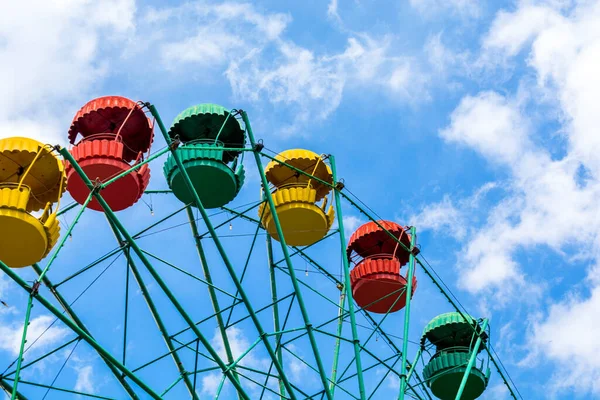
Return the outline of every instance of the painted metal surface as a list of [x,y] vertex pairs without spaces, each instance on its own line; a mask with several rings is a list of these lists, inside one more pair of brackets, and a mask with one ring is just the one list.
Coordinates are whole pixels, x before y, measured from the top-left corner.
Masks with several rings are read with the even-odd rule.
[[[192,143],[178,148],[176,151],[200,198],[204,207],[210,209],[224,206],[233,200],[239,192],[245,180],[245,171],[241,162],[232,167],[223,162],[224,154],[220,147],[209,143]],[[164,164],[163,171],[168,184],[176,197],[185,204],[193,203],[193,196],[187,187],[182,174],[172,154]]]
[[[49,253],[59,238],[60,228],[56,215],[57,207],[53,209],[53,205],[59,202],[64,190],[65,175],[62,162],[52,153],[52,148],[31,139],[15,137],[0,140],[0,259],[13,268],[20,268],[28,266],[41,260]],[[43,208],[43,212],[36,217],[30,213]]]
[[[96,186],[84,167],[86,159],[75,161],[63,150],[63,156],[76,164],[75,171],[85,184],[87,197],[78,199],[84,207],[73,205],[66,209],[77,210],[77,217],[57,246],[45,268],[37,270],[39,277],[34,286],[28,285],[0,262],[0,268],[29,293],[26,326],[34,300],[39,299],[57,318],[60,312],[38,294],[36,285],[45,284],[71,318],[58,318],[78,336],[41,357],[59,352],[74,341],[90,344],[107,364],[129,397],[136,398],[136,392],[151,398],[172,397],[177,387],[186,387],[191,398],[196,397],[197,381],[207,373],[220,372],[216,398],[231,398],[232,390],[241,398],[334,398],[376,399],[380,397],[379,389],[390,374],[400,380],[400,399],[405,395],[421,399],[431,399],[431,392],[440,393],[436,385],[459,398],[470,399],[475,387],[471,379],[486,372],[476,365],[476,356],[486,350],[486,328],[465,324],[470,347],[460,355],[448,374],[448,360],[457,358],[456,353],[448,352],[432,361],[426,375],[432,386],[422,380],[414,364],[408,363],[410,304],[416,283],[413,275],[418,265],[429,276],[428,268],[409,250],[414,247],[415,234],[396,224],[374,219],[347,194],[335,175],[335,158],[298,149],[288,152],[277,160],[264,154],[252,134],[247,115],[241,112],[252,148],[220,147],[218,141],[228,120],[235,121],[236,112],[224,114],[214,142],[205,144],[207,152],[218,156],[200,158],[203,168],[210,159],[235,172],[223,159],[226,152],[252,152],[261,180],[265,202],[243,210],[223,209],[234,216],[215,226],[206,212],[208,202],[201,192],[223,184],[227,179],[200,179],[196,181],[181,150],[192,143],[180,145],[171,140],[154,107],[144,103],[156,117],[168,146],[139,164],[127,164],[102,184]],[[166,344],[165,353],[134,369],[125,366],[130,354],[124,344],[132,337],[123,333],[123,354],[118,356],[98,344],[57,289],[118,252],[123,252],[144,297]],[[171,152],[171,163],[166,172],[180,171],[181,179],[179,186],[187,190],[209,231],[200,232],[189,207],[188,215],[205,280],[140,248],[137,238],[146,235],[183,209],[171,213],[134,235],[127,231],[106,199],[110,189],[128,180],[165,152]],[[98,201],[114,231],[119,247],[55,285],[46,278],[46,274],[88,204]],[[213,307],[210,315],[197,323],[151,262],[150,257],[205,285]],[[255,243],[265,232],[269,233],[267,244],[271,290],[266,290],[270,304],[259,306],[244,289],[250,283],[242,281]],[[241,277],[238,267],[233,265],[226,253],[217,230],[237,218],[253,223],[256,229]],[[338,274],[328,265],[321,265],[307,252],[311,246],[326,248],[323,239],[339,234],[342,265]],[[356,288],[374,282],[385,283],[399,286],[376,300],[385,305],[375,321],[369,304],[363,309],[354,307],[365,302]],[[171,357],[179,373],[159,388],[138,378],[143,369]],[[229,327],[236,326],[241,308],[243,314],[239,321],[248,320],[259,334],[237,353],[227,348]],[[171,318],[164,318],[161,307],[155,306],[147,287],[155,282],[186,323],[187,329],[170,331]],[[325,279],[337,286],[336,298],[332,298],[295,271],[293,256],[301,257]],[[428,326],[416,360],[420,357],[427,340],[440,341],[439,335],[457,332],[453,327],[465,314],[456,306],[458,316],[440,318]],[[2,387],[19,397],[27,385],[41,384],[20,379],[19,372],[37,360],[21,363],[25,351],[24,332],[16,371],[3,376]],[[342,200],[369,219],[369,225],[353,236],[346,247]],[[289,357],[304,365],[321,379],[316,393],[308,393],[304,382],[294,381]],[[383,325],[387,318],[403,306],[405,310],[404,334],[388,335]],[[237,289],[235,295],[223,289],[210,276],[211,268],[224,268]],[[219,335],[224,343],[224,354],[215,351],[214,344],[207,340],[204,321],[216,321]],[[267,355],[271,366],[267,371],[251,367],[243,361],[258,348]],[[315,310],[312,301],[304,302],[309,295],[318,297],[336,309],[329,321],[323,321],[321,309]],[[309,231],[317,231],[318,235],[297,241],[309,243],[306,247],[293,246],[296,233],[307,220]],[[40,385],[52,390],[98,398],[111,398],[115,395],[84,393],[52,385]],[[132,250],[149,273],[154,282],[144,282],[130,254]],[[212,263],[213,254],[205,254],[202,244],[205,240],[215,244],[222,262]],[[270,237],[279,237],[283,259],[274,262]],[[390,358],[379,355],[375,340],[384,340],[393,354]],[[273,313],[273,330],[267,328],[259,314],[270,309]],[[365,379],[367,372],[384,368],[376,382]],[[336,209],[318,201],[331,193]],[[207,356],[214,365],[204,369],[198,362]],[[304,340],[304,355],[290,346]],[[364,259],[352,271],[349,257]],[[245,215],[259,207],[259,220]],[[287,326],[290,315],[296,310],[295,325]],[[270,159],[271,169],[262,167],[261,158]],[[265,191],[270,183],[278,182],[273,193]],[[126,289],[124,321],[127,321],[128,293]],[[332,221],[337,216],[338,229],[330,231]],[[152,193],[171,194],[178,190],[159,190]],[[22,210],[28,201],[21,199],[16,201]],[[322,346],[326,338],[332,340],[333,347]],[[436,279],[431,279],[455,305]],[[272,209],[271,221],[265,225],[265,217]],[[371,288],[364,293],[384,292],[378,288]],[[184,332],[193,335],[192,340],[183,339]],[[331,375],[323,367],[331,361]],[[133,389],[124,377],[138,384]],[[297,215],[285,216],[292,208]],[[407,262],[407,273],[399,272]],[[465,340],[457,340],[452,344],[464,344]],[[195,357],[183,357],[191,351]],[[235,387],[228,389],[227,380]],[[445,373],[430,373],[441,369]]]
[[[113,140],[97,139],[98,140],[83,141],[71,149],[71,153],[85,173],[94,182],[103,183],[131,169],[131,165],[125,161],[124,154],[125,148],[124,143]],[[147,164],[119,179],[102,189],[102,195],[113,211],[120,211],[130,207],[140,199],[150,180],[150,170]],[[74,200],[81,204],[89,196],[90,190],[74,169],[70,163],[66,163],[66,171],[68,179],[68,189]],[[87,207],[97,211],[103,211],[97,199],[93,199]]]
[[124,161],[129,162],[135,160],[140,152],[144,153],[148,151],[153,139],[153,133],[152,124],[140,106],[135,101],[119,96],[104,96],[92,100],[85,104],[76,114],[68,132],[68,138],[71,144],[76,144],[78,135],[84,139],[99,134],[118,134],[125,145],[123,156]]
[[[243,148],[245,140],[245,135],[237,119],[232,115],[232,111],[228,110],[222,106],[210,103],[204,103],[190,107],[182,112],[175,118],[171,127],[168,132],[169,136],[173,139],[177,138],[184,143],[196,141],[201,141],[205,143],[215,143],[219,142],[229,148]],[[223,161],[226,163],[233,161],[240,151],[230,150],[224,153]]]

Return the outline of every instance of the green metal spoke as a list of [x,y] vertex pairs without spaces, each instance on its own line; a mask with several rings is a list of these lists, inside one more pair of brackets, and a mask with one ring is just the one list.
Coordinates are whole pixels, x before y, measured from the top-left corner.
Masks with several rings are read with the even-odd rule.
[[185,377],[187,376],[187,373],[183,373],[171,384],[161,393],[161,397],[163,397]]
[[[189,392],[193,399],[197,399],[197,395],[193,389],[192,383],[185,370],[181,359],[176,351],[170,336],[149,292],[145,283],[130,253],[130,248],[128,248],[123,251],[127,261],[128,270],[132,272],[144,299],[169,351],[178,370]],[[110,219],[108,219],[110,225],[116,238],[119,242],[123,242],[121,235]]]
[[[281,347],[289,354],[291,355],[305,365],[310,369],[315,372],[318,373],[319,371],[314,367],[308,363],[292,351],[287,348],[286,346],[282,345]],[[350,396],[355,399],[359,399],[359,398],[355,396],[347,390],[339,385],[340,384],[328,380],[328,384],[332,384],[339,388]],[[328,389],[323,391],[326,393],[331,391],[328,390]]]
[[[296,397],[291,390],[291,386],[282,367],[277,360],[276,355],[272,347],[267,338],[264,334],[265,332],[253,309],[253,308],[232,266],[206,211],[203,206],[197,193],[175,149],[171,147],[171,154],[177,165],[188,189],[192,195],[196,205],[201,214],[220,255],[233,282],[238,290],[243,301],[246,307],[270,357],[275,363],[277,369],[293,399]],[[167,144],[171,145],[171,139],[169,136],[160,116],[153,105],[149,105],[149,109],[156,120]],[[228,376],[236,388],[243,390],[239,383],[233,377],[231,371],[227,371]],[[224,364],[222,369],[226,370]]]
[[[337,187],[337,176],[335,160],[334,156],[330,155],[329,157],[332,171],[334,185],[336,185],[334,189],[334,195],[336,208],[336,212],[340,236],[341,247],[341,253],[344,275],[344,288],[346,292],[346,296],[350,299],[352,299],[352,294],[348,258],[346,254],[346,241],[343,223],[342,209],[341,207],[339,191]],[[360,353],[360,343],[356,323],[356,319],[353,301],[349,301],[348,304],[354,348],[356,367],[358,374],[358,380],[360,396],[361,400],[365,399],[364,379],[362,373],[362,367]]]
[[[66,393],[69,393],[82,396],[99,399],[108,400],[116,400],[113,398],[111,398],[83,392],[69,389],[61,388],[54,386],[46,385],[38,383],[22,380],[21,383],[28,385],[39,387]],[[8,380],[12,380],[13,379],[5,378]]]
[[[214,319],[217,315],[214,313],[210,315],[197,322],[196,321],[196,325],[200,325],[205,322]],[[221,314],[228,310],[229,309],[236,306],[241,303],[241,299],[240,301],[222,309],[218,312]],[[181,330],[170,336],[174,338],[190,330],[190,328],[189,327]]]
[[346,295],[344,289],[343,291],[343,286],[340,286],[340,295],[338,315],[338,323],[336,331],[336,343],[334,347],[334,357],[330,381],[333,383],[330,386],[330,390],[333,396],[335,392],[335,384],[337,381],[337,374],[339,359],[339,354],[341,342],[341,337],[343,328],[344,312]]
[[[136,254],[145,266],[179,313],[201,341],[203,345],[209,352],[223,371],[226,371],[226,365],[221,359],[206,337],[197,328],[193,321],[173,294],[141,250],[135,241],[121,223],[101,195],[93,191],[95,197],[105,212],[105,214],[127,241]],[[74,169],[83,180],[90,190],[94,190],[94,186],[85,173],[66,149],[61,148],[60,152],[71,164]],[[249,400],[249,397],[239,383],[229,371],[225,373],[238,390],[242,393],[244,398]]]
[[170,213],[166,216],[160,219],[144,229],[140,231],[132,236],[135,239],[137,239],[145,233],[157,226],[170,219],[186,209],[187,209],[188,205],[183,205],[185,206],[181,207],[174,211]]
[[[273,317],[274,331],[278,333],[281,329],[279,318],[278,296],[277,291],[277,286],[275,276],[275,268],[273,262],[273,255],[272,240],[270,236],[267,236],[266,242],[267,246],[267,259],[269,270],[269,274],[271,294],[271,298],[273,305],[272,314],[273,312]],[[281,346],[279,345],[281,341],[281,334],[276,334],[276,349],[277,357],[281,365],[283,365],[283,360]],[[281,379],[278,378],[279,388],[279,393],[281,397],[285,397],[285,387]],[[271,372],[272,364],[270,364],[269,373]],[[293,301],[289,303],[291,309]],[[264,393],[264,389],[261,395],[261,400]],[[258,224],[256,225],[259,227],[262,225]]]
[[[196,353],[196,355],[200,355],[202,356],[211,362],[215,362],[215,360],[190,346],[193,343],[198,341],[197,338],[190,341],[186,343],[182,343],[182,342],[174,338],[171,339],[180,346],[174,348],[173,350],[163,354],[133,369],[132,368],[132,372],[136,372],[142,369],[159,361],[164,358],[169,356],[173,353],[185,348],[186,348]],[[215,367],[213,368],[219,369],[219,367]]]
[[[0,385],[7,395],[11,396],[13,391],[13,388],[11,384],[7,382],[3,377],[1,380],[0,378]],[[27,398],[18,391],[17,392],[17,397],[15,397],[19,400],[28,400]]]
[[[292,298],[289,304],[286,314],[284,318],[283,324],[280,329],[286,330],[285,329],[289,320],[294,302],[295,297],[295,293],[292,293]],[[281,347],[281,343],[282,335],[275,334],[276,340],[276,350],[278,357],[281,361],[283,366],[283,360]],[[273,363],[271,362],[268,370],[268,374],[270,374],[273,367]],[[280,386],[280,394],[283,398],[285,394],[284,392],[282,396],[281,385]],[[261,393],[260,399],[262,399],[264,394],[264,390]],[[298,389],[303,395],[307,395],[302,391]],[[291,386],[295,387],[294,385]]]
[[[208,283],[207,287],[217,322],[226,354],[227,360],[229,364],[228,368],[232,371],[236,380],[239,380],[235,369],[233,366],[235,365],[232,352],[225,325],[222,318],[220,306],[215,291],[207,261],[200,238],[199,238],[197,226],[191,209],[189,207],[186,209],[190,225],[195,242],[201,265],[207,283]],[[234,297],[237,301],[237,293]]]
[[[54,285],[47,276],[43,276],[42,281],[56,299],[64,311],[75,323],[79,327],[89,335],[92,336],[90,332],[86,327],[70,305],[58,290],[56,285]],[[101,357],[125,391],[134,399],[138,399],[137,395],[133,389],[125,380],[117,368],[107,360]],[[42,276],[42,271],[38,265],[34,264],[32,267],[38,276]],[[102,258],[103,261],[106,258]]]
[[[64,315],[39,293],[35,292],[35,298],[47,309],[59,319],[67,326],[89,344],[105,358],[134,382],[154,399],[161,399],[158,395],[140,379],[123,365],[88,334],[69,318]],[[23,289],[29,293],[33,293],[33,289],[7,265],[0,261],[0,269]]]
[[[476,360],[479,349],[482,343],[482,336],[478,336],[475,344],[471,352],[472,352],[470,358],[459,387],[455,400],[460,400],[468,379],[473,366]],[[482,332],[485,332],[488,325],[488,319],[484,319],[481,329]]]
[[[276,306],[283,301],[290,297],[295,296],[295,292],[292,292],[287,295],[278,299],[274,302],[260,308],[256,310],[256,314],[260,314],[259,313],[268,309]],[[249,316],[245,316],[233,322],[228,324],[226,327],[227,328],[234,326],[250,318]]]
[[[120,253],[122,249],[127,246],[122,246],[112,250],[81,269],[75,273],[71,275],[54,285],[55,290],[60,286],[69,281],[99,264],[111,257],[116,255]],[[39,275],[41,272],[41,268],[40,270]]]
[[[368,400],[370,400],[375,394],[380,387],[387,378],[391,372],[391,371],[392,370],[388,369],[383,376],[380,381],[373,390],[371,394],[367,399]],[[394,362],[392,363],[391,368],[394,368],[396,364],[399,360],[401,358],[396,358]]]
[[200,342],[197,338],[196,341],[196,346],[195,353],[196,351],[195,357],[193,377],[193,391],[196,392],[197,375],[199,354],[199,346]]
[[166,147],[158,151],[149,157],[145,160],[137,163],[125,171],[117,175],[105,182],[101,184],[100,189],[104,189],[116,181],[133,172],[139,170],[142,166],[151,162],[165,154],[169,152],[169,148]]
[[[384,361],[377,356],[371,351],[368,349],[364,347],[362,347],[362,351],[366,353],[372,357],[387,369],[393,372],[398,378],[402,379],[402,375],[396,371],[389,365]],[[422,398],[416,391],[412,385],[408,383],[406,383],[406,384],[410,390],[411,389],[416,397],[417,398],[421,400],[422,400]],[[401,357],[402,359],[402,355],[400,355]]]
[[[32,365],[38,362],[59,351],[78,340],[79,340],[79,337],[76,337],[54,349],[47,353],[24,365],[22,365],[21,370],[23,370]],[[14,374],[17,371],[13,371],[3,374],[4,377],[8,377]]]
[[414,272],[415,257],[412,251],[416,244],[416,231],[414,227],[410,227],[411,244],[407,279],[406,292],[405,291],[406,301],[404,319],[404,326],[403,343],[401,363],[401,374],[400,379],[399,400],[403,400],[405,395],[405,390],[407,382],[407,373],[406,369],[407,361],[408,339],[409,332],[410,312],[412,293],[412,283]]
[[189,272],[184,270],[169,262],[145,250],[141,250],[144,254],[174,269],[204,284],[209,288],[220,292],[230,297],[235,301],[239,303],[242,300],[230,293],[214,285],[211,281],[207,279],[203,279]]
[[19,353],[18,354],[17,364],[15,372],[15,376],[13,384],[13,389],[11,399],[16,399],[17,388],[19,380],[23,358],[24,351],[27,335],[28,328],[30,321],[31,310],[33,306],[33,294],[30,294],[27,305],[21,340]]
[[[125,293],[124,312],[123,320],[124,318],[123,340],[122,361],[123,365],[126,365],[126,356],[127,342],[128,320],[129,294],[129,289],[130,271],[129,262],[126,268]],[[128,260],[130,256],[129,253],[129,249],[126,249],[127,256]]]
[[[246,259],[240,278],[240,283],[242,283],[245,277],[246,272],[249,265],[250,260],[253,253],[260,228],[260,225],[257,225],[251,244],[250,249],[246,258]],[[226,324],[228,327],[233,313],[233,308],[232,308],[229,313]],[[240,292],[236,291],[236,298],[239,293]],[[264,214],[264,210],[263,208],[263,212]],[[262,213],[261,216],[262,218]]]

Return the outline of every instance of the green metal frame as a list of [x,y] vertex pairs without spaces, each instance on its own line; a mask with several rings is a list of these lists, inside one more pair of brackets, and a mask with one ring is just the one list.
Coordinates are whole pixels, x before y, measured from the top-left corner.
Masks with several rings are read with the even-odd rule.
[[[90,195],[82,207],[75,203],[64,207],[57,215],[63,214],[79,207],[77,215],[56,247],[44,269],[34,265],[38,278],[31,286],[0,261],[0,269],[21,287],[29,293],[19,354],[14,371],[0,375],[0,386],[14,398],[26,398],[18,390],[19,383],[96,398],[106,397],[21,380],[20,374],[23,369],[79,340],[86,342],[97,352],[129,397],[138,399],[139,395],[129,384],[129,379],[151,398],[160,399],[182,382],[192,398],[196,398],[197,374],[221,370],[222,378],[216,394],[218,399],[227,380],[233,385],[240,400],[253,398],[242,385],[242,379],[261,388],[260,399],[268,391],[282,399],[303,397],[333,399],[337,390],[360,400],[372,398],[391,372],[400,379],[399,399],[404,399],[405,394],[418,398],[432,398],[427,391],[416,392],[426,387],[415,368],[424,350],[420,345],[413,363],[407,361],[408,352],[412,281],[417,265],[430,278],[454,308],[462,315],[466,314],[425,262],[413,255],[416,237],[415,227],[411,228],[411,245],[409,249],[382,225],[339,185],[334,156],[328,156],[333,175],[333,182],[329,183],[264,153],[254,137],[247,113],[240,111],[250,147],[232,151],[252,152],[261,181],[265,200],[271,210],[275,209],[261,158],[275,161],[332,188],[338,226],[319,242],[339,233],[342,275],[339,279],[306,253],[313,245],[302,248],[290,247],[286,244],[277,213],[273,213],[273,220],[280,238],[282,259],[275,262],[271,237],[266,238],[269,271],[270,303],[258,309],[254,308],[242,284],[259,231],[264,234],[260,221],[245,214],[258,206],[260,202],[240,212],[226,207],[221,208],[234,216],[217,225],[213,224],[178,157],[156,108],[147,103],[168,145],[147,159],[101,185],[93,185],[66,149],[57,148],[90,189]],[[400,344],[381,327],[389,314],[389,310],[378,322],[362,308],[355,308],[350,283],[350,265],[345,253],[345,239],[341,201],[346,201],[387,233],[403,249],[410,252],[408,268],[403,336]],[[134,235],[129,233],[101,196],[102,189],[168,152],[172,154],[194,199],[194,203],[208,231],[200,233],[189,204],[185,205]],[[57,288],[121,252],[127,260],[124,306],[123,359],[118,359],[98,343]],[[55,284],[46,276],[88,204],[94,197],[100,203],[119,246],[75,273]],[[178,267],[140,248],[136,240],[185,209],[195,243],[204,279]],[[167,352],[133,369],[126,367],[126,349],[130,272],[134,278],[167,347]],[[27,364],[23,364],[27,331],[35,299],[76,334],[75,338]],[[195,323],[152,264],[150,257],[206,285],[214,313]],[[237,218],[244,219],[258,226],[240,279],[230,262],[216,229]],[[186,323],[188,327],[175,333],[169,331],[156,306],[132,256],[132,250]],[[291,382],[284,368],[283,351],[306,365],[320,377],[322,390],[310,396]],[[139,378],[136,372],[166,357],[172,358],[179,373],[178,377],[159,393]],[[339,301],[334,301],[313,288],[297,276],[292,257],[300,257],[339,289]],[[203,238],[212,239],[236,289],[236,294],[228,293],[213,283],[208,262],[202,243]],[[259,337],[235,360],[226,329],[249,319],[256,328]],[[302,294],[308,290],[336,307],[337,316],[314,327]],[[216,320],[224,346],[226,359],[222,360],[198,326],[208,320]],[[270,357],[270,367],[267,372],[254,369],[240,362],[257,346],[262,345]],[[326,374],[316,334],[335,339],[331,372]],[[468,364],[456,400],[460,399],[469,373],[476,360],[476,354],[483,341],[480,333],[486,330],[488,322],[486,318],[480,331],[474,328],[475,348]],[[289,348],[289,344],[303,337],[308,337],[315,365],[309,363]],[[386,372],[370,393],[366,393],[364,373],[378,366],[386,367]],[[392,356],[381,357],[366,346],[377,334],[391,347]],[[514,399],[518,398],[503,369],[488,347],[484,347]],[[277,273],[283,274],[292,284],[293,292],[279,296]],[[354,352],[352,359],[339,368],[342,343],[351,344]],[[266,331],[258,317],[259,312],[272,310],[273,332]],[[194,353],[194,368],[190,371],[185,369],[179,354],[183,351]],[[298,308],[304,326],[287,328],[293,307]],[[57,308],[38,291],[42,283],[65,312]],[[244,307],[248,316],[230,322],[235,307]],[[348,391],[343,384],[354,378],[358,387],[358,397]],[[233,299],[231,305],[222,308],[218,300],[217,291]],[[197,368],[200,357],[216,365],[208,368]],[[196,338],[184,341],[177,336],[189,330]],[[281,324],[280,308],[289,298],[285,316]],[[369,329],[370,333],[362,343],[359,330]],[[363,368],[364,356],[374,359],[374,363]],[[344,335],[344,323],[350,324],[350,337]],[[269,386],[269,379],[277,380],[277,391]],[[168,190],[149,190],[145,193],[172,193]],[[358,324],[357,317],[364,318],[369,326]],[[264,376],[264,382],[255,379],[251,374]],[[393,370],[399,362],[399,371]],[[274,366],[277,373],[270,373]],[[269,338],[275,341],[274,347]]]

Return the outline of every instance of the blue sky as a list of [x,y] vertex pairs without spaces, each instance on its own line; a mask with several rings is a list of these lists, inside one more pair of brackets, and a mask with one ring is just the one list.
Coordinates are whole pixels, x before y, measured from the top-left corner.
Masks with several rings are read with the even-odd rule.
[[[247,110],[256,135],[273,151],[299,147],[334,155],[347,188],[383,218],[417,226],[423,254],[472,314],[491,318],[493,344],[524,398],[600,398],[599,343],[600,281],[598,262],[600,175],[597,94],[600,90],[600,2],[565,0],[499,2],[463,0],[416,0],[389,2],[376,0],[281,2],[170,2],[125,0],[48,2],[30,0],[25,3],[3,4],[0,20],[0,136],[31,136],[48,143],[65,143],[68,126],[77,109],[94,96],[113,94],[155,103],[167,124],[187,106],[206,101]],[[76,305],[88,325],[111,350],[119,354],[122,337],[122,295],[125,266],[120,258]],[[115,246],[102,214],[87,212],[48,276],[57,281]],[[96,355],[82,342],[57,382],[91,392],[120,393]],[[11,307],[0,309],[0,364],[3,370],[16,353],[27,298],[3,275],[0,292]],[[192,239],[186,226],[139,240],[142,246],[178,265],[198,264]],[[136,317],[129,351],[132,366],[147,360],[139,348],[165,349],[138,292],[131,298]],[[411,336],[416,339],[431,316],[451,309],[418,269],[419,287],[414,298]],[[133,233],[179,206],[174,197],[154,195],[150,199],[156,216],[142,202],[118,215]],[[160,270],[195,317],[211,314],[205,287],[184,284],[172,270]],[[248,182],[231,206],[240,206],[258,200],[258,176],[249,156],[246,160]],[[143,375],[165,387],[177,377],[169,359]],[[242,265],[251,242],[245,237],[224,239],[236,266]],[[64,327],[55,324],[44,336],[39,351],[55,348],[70,337]],[[266,268],[256,268],[248,281],[250,295],[261,305]],[[320,261],[339,268],[338,242],[332,241],[315,250]],[[28,374],[48,383],[65,358],[56,357]],[[149,285],[173,330],[183,327],[153,283]],[[243,324],[232,335],[241,349],[256,339],[252,326]],[[31,330],[39,334],[53,319],[37,305]],[[152,164],[151,190],[167,188],[161,170],[162,159]],[[502,400],[506,395],[495,371],[485,398]],[[347,204],[343,208],[348,233],[365,220]],[[216,264],[215,280],[232,289],[213,248],[209,246],[209,256]],[[74,299],[95,274],[64,288],[67,298]],[[252,232],[252,225],[235,221],[222,235]],[[199,391],[209,399],[215,380],[209,375],[199,383]],[[292,360],[298,378],[310,383],[314,376]],[[394,315],[386,330],[401,333],[401,315]],[[396,383],[389,379],[379,397],[391,398]],[[264,366],[265,353],[257,352],[247,365]],[[263,241],[252,265],[265,265]],[[310,358],[310,346],[300,341],[297,351]],[[181,384],[173,388],[172,399],[187,393]],[[213,326],[206,326],[207,336],[220,345]],[[320,288],[319,277],[309,274],[305,279]],[[318,299],[307,299],[315,314],[319,308]],[[34,279],[31,271],[18,271],[25,279]],[[180,214],[169,225],[186,221]]]

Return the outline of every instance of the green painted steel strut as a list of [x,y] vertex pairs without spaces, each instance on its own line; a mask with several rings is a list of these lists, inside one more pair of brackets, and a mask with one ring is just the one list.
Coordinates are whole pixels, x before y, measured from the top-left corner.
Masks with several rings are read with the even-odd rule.
[[[266,240],[267,248],[267,256],[269,267],[269,272],[271,291],[271,295],[273,306],[273,319],[275,332],[279,332],[281,329],[280,325],[277,289],[275,274],[275,268],[273,262],[273,255],[272,240],[270,236],[267,236]],[[283,365],[282,349],[279,345],[281,341],[281,334],[276,334],[277,352],[278,361]],[[285,398],[285,387],[281,379],[278,377],[279,385],[279,391],[281,398]]]
[[[145,300],[155,322],[160,331],[176,366],[193,400],[198,398],[196,393],[193,389],[193,385],[183,366],[183,364],[177,352],[165,325],[153,301],[142,277],[134,261],[131,256],[129,247],[123,250],[123,252],[127,260],[128,269],[132,272],[144,299]],[[123,243],[122,237],[119,232],[110,219],[108,219],[109,223],[118,242]]]
[[114,182],[135,171],[141,168],[142,166],[147,164],[163,155],[169,151],[168,147],[157,152],[142,162],[136,164],[127,170],[121,173],[107,181],[101,184],[102,190]]
[[[295,273],[283,232],[269,186],[259,154],[256,150],[254,156],[261,178],[264,194],[268,202],[269,207],[272,211],[271,215],[275,224],[282,251],[286,259],[286,263],[292,283],[308,335],[317,365],[319,374],[328,400],[333,400],[333,397],[329,390],[329,384],[316,341],[312,326]],[[246,111],[241,112],[248,135],[252,148],[256,148],[256,143]]]
[[28,326],[30,323],[31,308],[33,307],[33,296],[34,298],[33,291],[29,296],[26,310],[25,319],[23,329],[22,336],[16,369],[11,398],[13,400],[17,398],[17,388],[20,375],[22,362],[24,358],[23,357],[27,334]]
[[31,287],[18,275],[14,271],[0,260],[0,269],[16,283],[29,293],[35,293],[34,297],[49,311],[74,332],[78,335],[97,351],[101,356],[111,363],[124,374],[134,382],[154,399],[161,400],[160,396],[157,394],[139,378],[127,368],[120,363],[111,353],[106,350],[99,344],[87,333],[78,326],[69,318],[56,308],[45,298]]
[[[189,206],[186,211],[189,219],[191,229],[193,234],[205,279],[209,284],[207,286],[210,298],[215,314],[225,350],[228,363],[231,365],[234,360],[228,337],[223,320],[220,307],[213,284],[212,279],[206,258],[193,214]],[[232,369],[234,376],[239,380],[235,369]]]
[[[431,280],[457,312],[466,320],[467,320],[466,316],[439,281],[435,278],[429,269],[429,267],[415,257],[415,261],[421,266],[423,271]],[[351,198],[343,193],[340,194],[348,201],[360,212],[373,222],[403,249],[409,251],[403,243],[395,236],[385,228],[374,218],[364,210]],[[502,371],[502,369],[490,350],[486,346],[486,351],[496,369],[510,393],[513,399],[517,400],[518,398],[505,375]],[[268,155],[261,153],[265,156],[279,163],[285,163]],[[307,175],[305,171],[293,168],[300,174]],[[332,185],[324,181],[319,181],[325,185],[331,186]],[[473,328],[474,334],[479,335],[479,333]],[[368,314],[364,314],[367,318],[371,318]],[[431,398],[428,392],[425,392],[428,397]],[[318,182],[319,180],[315,178]]]
[[[4,390],[7,394],[11,395],[13,391],[13,387],[8,382],[3,379],[0,379],[0,385]],[[17,390],[17,399],[22,400],[28,400],[27,397],[26,397],[19,392]]]
[[409,382],[415,369],[420,358],[422,354],[424,348],[425,347],[421,346],[418,351],[414,361],[411,365],[411,367],[408,373],[406,381]]
[[[241,392],[244,399],[250,399],[243,387],[227,369],[227,366],[219,356],[208,340],[199,330],[192,319],[187,313],[149,261],[143,252],[113,212],[100,194],[94,192],[95,197],[109,219],[123,236],[139,258],[181,316],[200,340],[211,356],[225,374],[230,380],[237,390]],[[95,187],[76,161],[65,148],[61,148],[60,152],[66,160],[70,162],[72,166],[90,190]]]
[[[349,300],[348,304],[354,349],[360,396],[361,400],[365,400],[365,392],[360,353],[360,343],[357,330],[352,293],[350,278],[349,263],[346,251],[347,244],[343,224],[343,220],[340,196],[338,188],[334,188],[334,193],[336,206],[336,210],[341,246],[341,254],[343,263],[344,275],[344,289]],[[337,184],[337,176],[335,160],[334,156],[330,154],[329,158],[331,166],[334,184]]]
[[21,343],[18,358],[13,386],[13,389],[11,399],[15,399],[17,394],[17,390],[20,374],[26,340],[28,327],[30,323],[31,309],[33,306],[33,298],[38,290],[42,280],[46,274],[70,235],[73,229],[79,220],[92,198],[92,191],[84,203],[81,207],[76,217],[56,248],[46,266],[39,276],[29,297],[26,311]]
[[[220,240],[200,199],[197,192],[194,187],[187,172],[183,165],[175,148],[171,144],[171,140],[163,123],[154,105],[148,105],[150,111],[155,118],[166,142],[170,145],[172,155],[190,192],[193,196],[194,201],[203,218],[218,251],[232,280],[236,287],[261,338],[266,349],[285,385],[293,400],[297,399],[292,390],[292,387],[286,375],[282,365],[280,364],[264,330],[253,308],[247,295],[240,282]],[[236,381],[235,385],[238,390],[244,390]],[[231,371],[227,370],[226,374],[231,375]],[[226,371],[226,367],[222,370]]]
[[404,319],[404,326],[403,343],[401,365],[401,376],[400,383],[399,400],[404,400],[407,381],[407,369],[406,371],[407,361],[408,340],[409,334],[410,310],[412,294],[412,282],[414,274],[415,261],[415,257],[412,250],[414,249],[416,242],[416,231],[415,227],[411,227],[410,230],[411,239],[408,270],[406,292],[405,291],[406,301]]
[[341,337],[343,328],[344,316],[345,300],[346,296],[344,290],[343,285],[339,285],[340,291],[340,295],[338,317],[338,323],[336,333],[337,334],[336,343],[334,349],[334,357],[330,381],[330,390],[333,397],[335,391],[335,387],[337,383],[337,377],[339,357],[339,353],[341,342]]
[[[75,323],[75,324],[92,337],[91,333],[85,326],[80,318],[70,306],[66,300],[47,277],[43,276],[42,281],[56,299],[60,305],[67,314]],[[101,357],[116,378],[124,389],[132,399],[139,399],[138,396],[127,382],[117,368],[105,358]],[[33,264],[33,269],[38,275],[42,275],[42,270],[37,264]]]
[[[482,342],[482,337],[478,336],[474,346],[472,352],[469,362],[465,371],[458,390],[455,400],[460,400],[461,398],[471,371],[476,360],[479,349]],[[487,328],[488,324],[488,320],[486,317],[483,321],[481,328],[481,332],[485,332]]]
[[[123,365],[126,365],[127,336],[128,329],[129,303],[129,293],[130,269],[128,264],[126,268],[125,293],[124,297],[125,297],[124,311],[123,334],[123,343],[122,360]],[[125,251],[129,255],[130,250],[128,247]]]

